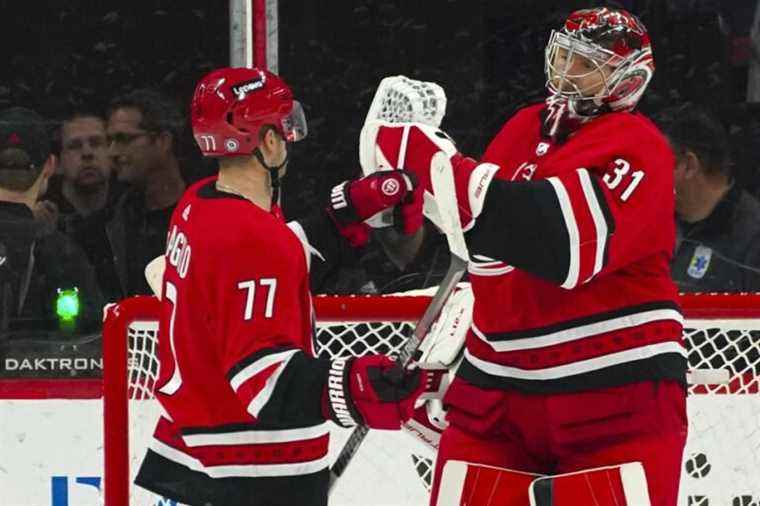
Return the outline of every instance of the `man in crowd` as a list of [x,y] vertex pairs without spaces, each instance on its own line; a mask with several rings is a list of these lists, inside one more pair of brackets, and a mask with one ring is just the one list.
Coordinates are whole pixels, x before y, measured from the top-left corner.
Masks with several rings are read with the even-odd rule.
[[[78,218],[87,216],[106,207],[113,195],[110,191],[111,167],[104,119],[96,114],[83,111],[77,111],[63,120],[59,132],[60,164],[59,168],[60,176],[52,176],[45,198],[55,204],[65,225],[70,225]],[[63,226],[64,230],[71,227]]]
[[726,131],[716,117],[699,106],[689,105],[669,112],[663,126],[676,154],[675,178],[677,227],[677,243],[675,256],[672,262],[672,274],[682,292],[760,291],[760,202],[737,183]]
[[[56,331],[62,323],[66,330],[95,331],[99,328],[102,312],[103,300],[91,266],[87,263],[85,254],[72,240],[43,224],[39,218],[39,196],[45,191],[48,180],[55,170],[57,158],[51,151],[51,143],[45,120],[32,110],[16,107],[0,112],[0,230],[2,281],[2,331]],[[75,321],[61,321],[56,318],[56,304],[61,294],[67,294],[79,300],[79,314]]]
[[149,90],[136,90],[111,101],[107,122],[107,140],[118,181],[128,184],[129,188],[109,212],[106,227],[110,252],[101,252],[98,256],[106,265],[98,265],[98,272],[110,272],[107,279],[117,279],[117,286],[110,289],[108,295],[113,301],[130,295],[151,293],[143,275],[147,263],[164,252],[166,244],[166,233],[171,214],[185,187],[177,154],[178,142],[184,120],[177,105],[159,93]]

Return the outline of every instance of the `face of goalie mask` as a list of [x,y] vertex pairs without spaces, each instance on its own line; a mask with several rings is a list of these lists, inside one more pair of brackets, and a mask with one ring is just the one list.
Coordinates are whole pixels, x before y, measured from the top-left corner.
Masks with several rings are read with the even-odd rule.
[[545,70],[549,95],[546,101],[547,109],[544,125],[546,134],[555,137],[605,112],[633,110],[644,92],[654,73],[654,63],[649,38],[645,27],[636,17],[626,11],[606,8],[578,10],[570,15],[561,29],[552,31],[545,53]]

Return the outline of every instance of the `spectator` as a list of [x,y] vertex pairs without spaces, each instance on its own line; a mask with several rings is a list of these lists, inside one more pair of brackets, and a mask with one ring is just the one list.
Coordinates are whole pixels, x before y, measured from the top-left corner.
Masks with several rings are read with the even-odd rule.
[[[2,331],[17,331],[21,330],[44,331],[58,330],[60,322],[56,317],[56,302],[60,290],[77,290],[81,306],[77,321],[79,330],[91,332],[98,329],[102,311],[102,298],[91,267],[87,262],[84,253],[69,238],[54,230],[50,231],[38,216],[48,214],[38,201],[56,167],[57,159],[51,152],[50,139],[43,119],[35,112],[24,108],[16,107],[0,112],[0,238],[4,252],[2,262]],[[75,321],[67,321],[66,330],[77,328],[67,324]]]
[[52,175],[45,198],[57,206],[66,230],[79,217],[87,216],[104,208],[109,200],[110,181],[112,170],[106,138],[105,120],[96,114],[85,112],[75,112],[62,122],[60,130],[60,175]]
[[717,119],[698,106],[689,105],[673,111],[664,127],[676,154],[675,181],[678,234],[675,256],[671,265],[673,276],[682,292],[760,291],[760,202],[735,182],[734,169],[729,156],[729,145],[726,131]]
[[[164,253],[168,224],[175,206],[185,188],[176,151],[183,120],[178,108],[170,100],[156,92],[148,90],[137,90],[113,100],[110,106],[107,125],[107,139],[117,178],[129,186],[109,214],[106,228],[112,255],[107,261],[118,283],[117,291],[110,291],[109,297],[114,299],[137,294],[151,293],[144,276],[144,267],[150,260]],[[99,271],[106,271],[101,265]]]
[[76,241],[86,253],[90,262],[95,268],[101,290],[108,295],[110,299],[119,298],[121,291],[118,280],[113,268],[113,256],[106,232],[107,206],[113,206],[124,187],[115,180],[107,143],[105,120],[94,112],[76,111],[63,120],[59,133],[60,164],[58,174],[51,177],[47,192],[44,197],[45,203],[59,214],[58,228]]

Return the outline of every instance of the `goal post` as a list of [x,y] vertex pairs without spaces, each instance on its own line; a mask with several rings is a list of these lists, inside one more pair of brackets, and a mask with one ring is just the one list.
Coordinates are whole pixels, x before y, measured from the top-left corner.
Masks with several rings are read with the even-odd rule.
[[[683,506],[727,506],[757,504],[760,497],[760,295],[748,295],[683,295],[680,301],[686,320],[684,337],[687,345],[690,368],[702,379],[716,378],[717,383],[690,385],[688,403],[690,430],[682,473]],[[104,386],[105,490],[107,506],[129,505],[128,496],[143,493],[131,484],[153,430],[159,411],[152,397],[152,389],[158,373],[156,341],[160,303],[153,297],[134,297],[114,305],[107,310],[104,328]],[[430,300],[429,295],[400,295],[383,296],[327,296],[314,298],[317,321],[317,349],[322,356],[333,357],[371,353],[393,354],[401,347]],[[425,504],[434,453],[409,437],[383,431],[373,433],[374,440],[361,450],[332,500],[332,505],[355,504],[385,504],[381,500],[402,505]],[[340,448],[340,438],[346,436],[345,431],[336,430],[331,455]],[[368,493],[369,482],[379,482],[378,489]]]

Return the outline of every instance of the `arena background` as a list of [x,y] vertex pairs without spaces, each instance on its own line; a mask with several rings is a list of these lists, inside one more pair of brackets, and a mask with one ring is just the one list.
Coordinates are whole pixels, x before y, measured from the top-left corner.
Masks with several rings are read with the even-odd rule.
[[[450,99],[444,126],[465,153],[478,156],[506,118],[520,105],[541,99],[544,93],[543,52],[550,28],[558,25],[569,11],[599,2],[535,0],[491,1],[443,0],[432,2],[393,0],[329,1],[279,0],[277,32],[279,70],[305,106],[310,129],[309,140],[294,147],[284,200],[285,211],[294,218],[323,203],[331,185],[357,173],[357,137],[376,85],[385,75],[400,74],[441,83]],[[211,69],[229,63],[229,18],[227,2],[204,0],[132,2],[79,0],[58,4],[3,2],[6,26],[1,35],[6,56],[4,77],[0,83],[0,107],[22,105],[36,109],[54,122],[73,106],[82,105],[102,109],[112,97],[138,87],[159,88],[186,106],[198,78]],[[755,1],[737,0],[731,2],[672,0],[630,0],[608,4],[623,6],[639,14],[652,35],[657,66],[654,81],[640,109],[653,114],[671,105],[688,101],[709,103],[740,130],[734,138],[755,161],[757,146],[745,103],[750,28]],[[377,247],[371,246],[356,266],[348,266],[333,274],[318,290],[323,292],[386,291],[431,285],[446,266],[445,254],[434,239],[423,259],[401,272],[385,260]],[[189,180],[208,174],[214,168],[198,159],[188,128],[184,141],[184,170]],[[755,187],[755,162],[742,164],[744,184]]]

